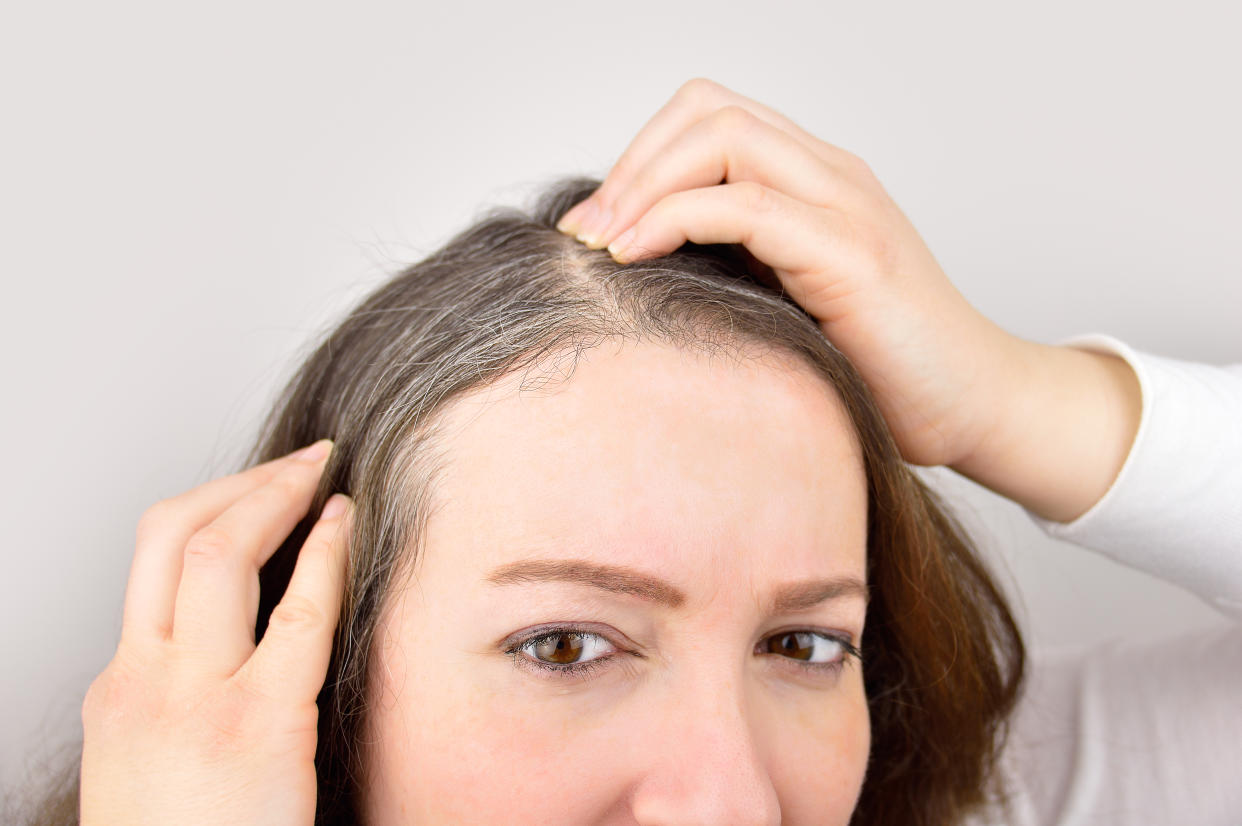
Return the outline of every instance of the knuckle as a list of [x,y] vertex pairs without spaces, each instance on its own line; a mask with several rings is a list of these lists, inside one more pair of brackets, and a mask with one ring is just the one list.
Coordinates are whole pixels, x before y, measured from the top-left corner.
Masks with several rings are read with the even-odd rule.
[[165,531],[176,520],[177,508],[172,500],[165,499],[157,502],[150,506],[141,514],[137,524],[136,532],[138,541],[141,542],[154,537]]
[[299,475],[300,468],[293,468],[275,476],[260,487],[248,494],[246,498],[248,505],[254,505],[257,510],[263,512],[283,511],[296,501],[306,498],[309,493],[308,481]]
[[852,170],[865,178],[870,179],[875,177],[872,169],[868,163],[858,155],[846,150],[841,150],[843,159],[846,165]]
[[[318,479],[318,474],[310,477],[304,472],[309,468],[303,467],[290,468],[290,472],[281,473],[272,478],[260,491],[263,495],[272,497],[282,504],[303,498],[308,494],[309,490],[308,478]],[[311,471],[315,470],[312,466]]]
[[719,84],[705,77],[698,76],[690,79],[683,83],[678,89],[677,96],[692,101],[704,101],[712,99],[719,94],[722,88]]
[[104,683],[104,675],[100,673],[90,684],[85,693],[81,707],[81,718],[84,726],[91,724],[101,715],[106,705],[106,699],[107,689]]
[[754,181],[742,181],[734,185],[738,187],[738,192],[746,209],[755,212],[765,212],[773,209],[774,203],[770,190],[766,187]]
[[729,104],[716,111],[712,117],[714,125],[720,130],[726,133],[744,132],[754,127],[760,121],[757,117],[743,107],[735,104]]
[[340,543],[348,544],[350,540],[350,527],[342,523],[344,515],[327,520],[321,519],[311,530],[303,544],[298,556],[317,557],[327,559],[332,557],[334,547]]
[[194,533],[185,546],[185,556],[187,560],[196,560],[215,564],[227,559],[233,554],[236,543],[232,536],[222,527],[214,523],[203,527]]
[[149,674],[145,671],[125,663],[118,654],[90,684],[83,698],[81,713],[83,724],[93,726],[116,720],[146,709],[152,693]]
[[284,633],[298,634],[317,630],[325,625],[326,617],[323,611],[309,599],[298,595],[286,594],[272,611],[269,620],[269,630],[275,628]]

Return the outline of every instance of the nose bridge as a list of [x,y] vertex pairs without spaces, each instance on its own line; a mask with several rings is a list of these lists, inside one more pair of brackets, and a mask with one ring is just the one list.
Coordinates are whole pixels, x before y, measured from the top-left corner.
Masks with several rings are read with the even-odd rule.
[[684,663],[671,671],[658,701],[666,711],[658,717],[662,729],[632,797],[632,810],[636,821],[644,826],[673,826],[681,824],[704,824],[736,826],[777,826],[780,822],[780,806],[755,729],[757,721],[749,708],[746,679],[742,665],[717,656]]

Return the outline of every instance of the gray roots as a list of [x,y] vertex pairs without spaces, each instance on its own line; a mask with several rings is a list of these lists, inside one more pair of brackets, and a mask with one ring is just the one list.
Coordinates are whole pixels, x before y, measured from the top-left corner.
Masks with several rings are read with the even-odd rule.
[[[455,397],[519,371],[534,374],[521,382],[523,392],[570,378],[579,353],[617,335],[739,357],[759,351],[799,356],[833,386],[855,388],[854,407],[871,403],[849,363],[826,340],[812,317],[783,294],[750,278],[746,260],[738,247],[688,245],[672,256],[620,266],[604,250],[592,250],[554,229],[558,217],[596,188],[597,181],[573,178],[548,188],[529,215],[512,208],[495,209],[422,261],[402,271],[359,305],[314,353],[284,393],[250,461],[266,461],[326,435],[336,439],[336,449],[311,512],[315,514],[333,491],[348,491],[356,500],[352,547],[365,550],[352,556],[334,665],[339,690],[333,698],[343,723],[365,710],[372,639],[385,596],[396,591],[418,557],[443,452],[436,440],[436,415]],[[351,755],[353,781],[361,780],[355,755]]]
[[288,582],[298,549],[328,495],[342,490],[355,498],[350,565],[328,679],[319,698],[319,824],[356,822],[368,779],[365,740],[376,630],[388,597],[399,592],[419,555],[444,450],[437,438],[437,416],[457,397],[520,373],[523,392],[570,378],[580,353],[618,336],[738,358],[771,354],[806,365],[838,393],[859,437],[868,480],[868,579],[872,592],[862,650],[872,722],[872,759],[856,815],[859,823],[950,822],[980,800],[1023,674],[1024,647],[1006,603],[956,522],[905,465],[867,388],[847,359],[828,342],[815,319],[786,295],[778,279],[738,245],[689,245],[659,258],[619,266],[605,250],[591,250],[554,229],[561,216],[597,188],[599,181],[573,177],[547,186],[530,211],[495,208],[423,260],[399,272],[363,301],[303,363],[276,404],[249,462],[270,460],[326,436],[337,442],[310,514],[263,569],[257,637]]
[[[273,459],[327,436],[337,443],[309,513],[263,568],[256,637],[261,640],[271,612],[286,589],[299,549],[328,496],[340,490],[354,498],[349,570],[327,679],[319,695],[317,824],[358,823],[368,782],[365,741],[376,631],[387,599],[399,591],[419,555],[445,450],[437,438],[437,419],[455,397],[520,374],[522,390],[538,390],[571,376],[579,354],[615,337],[635,338],[737,358],[771,354],[807,366],[837,392],[859,438],[868,485],[867,579],[871,593],[862,648],[872,734],[870,760],[854,824],[952,824],[981,803],[1024,675],[1025,648],[1008,606],[959,525],[902,460],[870,393],[849,361],[829,343],[815,320],[787,296],[775,276],[737,245],[689,245],[661,258],[621,265],[554,229],[561,216],[598,187],[597,180],[576,178],[552,182],[529,211],[495,208],[423,260],[399,272],[368,296],[302,363],[280,395],[246,464]],[[66,785],[47,795],[31,824],[76,823],[76,777],[68,771]]]

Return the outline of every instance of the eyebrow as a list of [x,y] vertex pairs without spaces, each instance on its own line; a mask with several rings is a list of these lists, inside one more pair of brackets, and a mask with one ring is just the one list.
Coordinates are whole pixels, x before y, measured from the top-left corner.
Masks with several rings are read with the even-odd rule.
[[[586,585],[610,592],[629,595],[670,608],[678,608],[686,602],[686,595],[675,586],[661,579],[628,567],[597,563],[579,559],[530,559],[507,564],[493,570],[485,579],[497,585],[558,581]],[[804,612],[827,601],[849,598],[861,598],[865,604],[870,596],[868,586],[853,575],[833,578],[806,580],[783,584],[772,594],[769,610],[773,614]]]

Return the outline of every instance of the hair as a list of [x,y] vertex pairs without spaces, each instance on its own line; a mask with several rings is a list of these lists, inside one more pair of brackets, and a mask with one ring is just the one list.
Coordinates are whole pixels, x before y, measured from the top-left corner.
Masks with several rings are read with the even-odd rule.
[[[861,444],[868,488],[867,577],[871,594],[861,646],[873,742],[853,824],[947,824],[959,822],[1001,790],[996,765],[1025,673],[1025,645],[1009,606],[960,524],[903,460],[872,396],[853,366],[825,337],[814,318],[786,295],[775,276],[738,245],[689,245],[659,258],[619,266],[604,250],[592,250],[554,229],[561,216],[600,184],[590,178],[565,178],[542,190],[530,211],[495,207],[423,260],[400,271],[363,300],[311,353],[282,391],[245,464],[274,459],[324,437],[336,442],[310,511],[260,572],[261,590],[256,636],[259,640],[290,579],[298,552],[326,498],[339,490],[355,498],[349,569],[327,678],[319,696],[317,825],[357,823],[368,778],[363,743],[372,694],[373,644],[387,596],[394,593],[420,553],[441,455],[436,439],[437,416],[453,398],[520,370],[531,372],[547,359],[568,360],[614,336],[637,336],[683,348],[769,350],[798,359],[837,391]],[[76,822],[76,782],[44,802],[42,824]],[[534,386],[548,379],[537,371]]]

